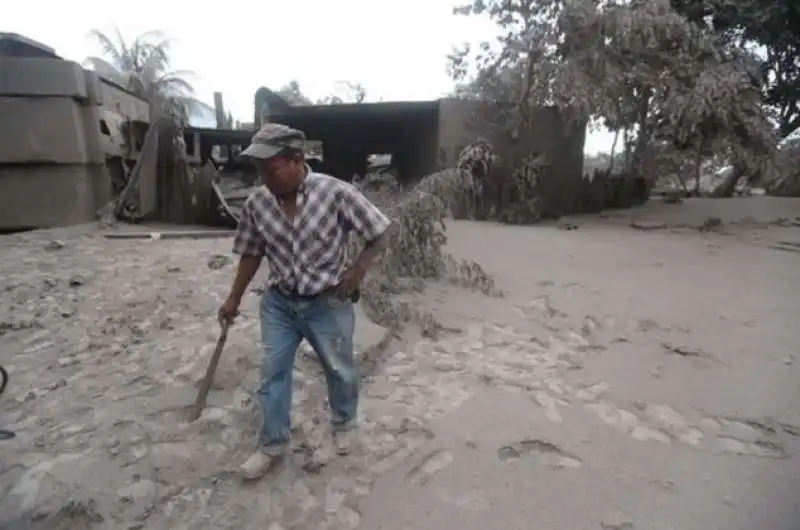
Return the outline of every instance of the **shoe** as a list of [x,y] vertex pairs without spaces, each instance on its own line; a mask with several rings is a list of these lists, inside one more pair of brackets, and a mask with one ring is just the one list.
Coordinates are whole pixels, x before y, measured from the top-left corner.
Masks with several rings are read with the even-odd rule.
[[339,456],[344,456],[349,454],[354,449],[358,439],[358,430],[354,428],[343,430],[334,430],[333,436],[334,438],[334,444],[336,452]]
[[276,448],[260,447],[255,453],[248,458],[240,468],[241,475],[246,480],[255,480],[261,478],[269,471],[272,466],[282,459],[285,455],[285,447]]

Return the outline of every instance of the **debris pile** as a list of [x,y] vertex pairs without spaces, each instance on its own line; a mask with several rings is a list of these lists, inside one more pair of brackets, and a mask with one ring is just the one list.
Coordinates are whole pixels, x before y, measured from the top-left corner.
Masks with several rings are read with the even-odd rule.
[[[388,247],[375,271],[368,277],[362,290],[364,302],[371,318],[381,325],[398,328],[408,323],[419,325],[425,335],[434,335],[442,329],[432,316],[415,308],[411,302],[398,295],[423,290],[426,280],[445,280],[455,285],[475,290],[491,296],[502,296],[492,279],[477,262],[456,259],[444,250],[447,240],[445,219],[452,216],[454,209],[466,206],[467,212],[474,212],[474,206],[482,188],[474,173],[465,169],[448,169],[427,176],[409,191],[405,192],[390,175],[382,174],[380,179],[367,177],[361,183],[362,192],[384,211],[393,221]],[[351,256],[357,255],[361,243],[354,237],[351,241]]]

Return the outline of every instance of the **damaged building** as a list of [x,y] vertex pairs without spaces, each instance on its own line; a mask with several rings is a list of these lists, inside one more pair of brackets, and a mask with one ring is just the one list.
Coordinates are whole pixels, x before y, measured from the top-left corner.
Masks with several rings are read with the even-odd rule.
[[94,220],[98,209],[110,201],[116,191],[113,183],[123,179],[124,166],[134,163],[141,148],[141,133],[123,137],[121,125],[124,121],[140,132],[147,130],[150,109],[147,101],[74,62],[65,60],[45,45],[16,34],[0,33],[0,175],[0,230],[6,231],[84,223]]
[[0,228],[5,231],[85,223],[96,219],[99,211],[125,188],[135,165],[148,157],[148,175],[135,181],[137,219],[198,222],[199,215],[165,215],[173,208],[158,197],[177,179],[209,181],[205,187],[194,186],[194,195],[183,202],[216,204],[223,214],[243,202],[256,180],[251,167],[236,160],[236,155],[247,145],[254,130],[267,119],[303,130],[313,148],[311,167],[350,182],[375,169],[368,164],[379,154],[401,183],[409,185],[441,169],[455,166],[460,150],[481,136],[492,144],[503,172],[510,174],[521,158],[532,153],[547,153],[549,181],[566,196],[571,183],[582,178],[585,126],[567,126],[555,108],[539,108],[528,129],[521,131],[518,139],[510,143],[497,106],[456,99],[425,101],[292,106],[265,86],[254,92],[254,120],[248,129],[184,128],[185,162],[164,164],[163,149],[172,150],[175,143],[165,137],[159,141],[156,156],[144,143],[152,128],[149,103],[117,84],[56,55],[51,48],[18,35],[0,34],[0,183]]
[[[284,124],[304,131],[308,139],[322,143],[322,162],[329,173],[346,181],[365,174],[369,155],[390,153],[393,167],[401,182],[408,184],[436,171],[455,166],[459,152],[479,137],[486,138],[506,160],[513,159],[502,125],[496,118],[502,113],[499,108],[479,102],[446,98],[430,101],[358,103],[347,104],[292,106],[265,86],[256,91],[254,123],[256,127],[267,120]],[[585,126],[567,127],[556,108],[541,108],[531,121],[536,125],[523,132],[521,144],[527,152],[548,153],[555,171],[567,178],[582,175]]]

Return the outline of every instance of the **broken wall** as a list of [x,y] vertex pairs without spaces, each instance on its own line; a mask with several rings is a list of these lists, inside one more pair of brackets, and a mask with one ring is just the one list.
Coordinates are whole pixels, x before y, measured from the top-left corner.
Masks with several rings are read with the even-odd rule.
[[113,109],[137,116],[149,113],[145,102],[101,81],[94,72],[85,70],[77,63],[60,59],[30,56],[22,57],[0,55],[0,180],[0,230],[15,230],[77,224],[94,220],[96,211],[111,200],[111,184],[106,162],[109,146],[103,139],[100,129],[101,109],[106,99]]
[[308,139],[322,142],[324,171],[336,177],[348,181],[356,174],[364,175],[367,170],[367,157],[372,154],[390,153],[401,182],[412,183],[436,170],[439,116],[438,102],[386,102],[351,104],[315,105],[288,107],[282,113],[274,111],[269,119],[302,130]]

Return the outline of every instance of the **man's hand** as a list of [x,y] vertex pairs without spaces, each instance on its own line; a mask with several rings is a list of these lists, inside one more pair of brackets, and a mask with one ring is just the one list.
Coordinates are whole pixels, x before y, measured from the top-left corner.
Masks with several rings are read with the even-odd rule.
[[233,297],[229,297],[221,306],[218,313],[218,317],[220,324],[226,323],[230,325],[239,313],[239,308],[241,301],[240,299]]
[[353,266],[346,270],[342,275],[341,280],[334,293],[337,298],[341,300],[351,300],[358,289],[361,282],[364,278],[366,274],[366,269],[358,266]]

